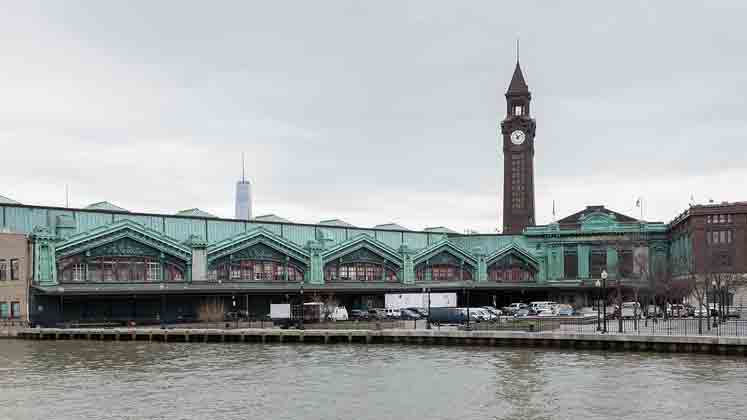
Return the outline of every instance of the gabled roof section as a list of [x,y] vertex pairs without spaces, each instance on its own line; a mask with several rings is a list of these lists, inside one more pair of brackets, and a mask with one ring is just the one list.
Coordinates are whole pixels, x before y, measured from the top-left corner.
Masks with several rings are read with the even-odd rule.
[[451,229],[442,226],[440,227],[428,227],[423,230],[425,232],[436,233],[453,234],[457,234],[459,233]]
[[160,232],[148,228],[131,220],[121,220],[114,223],[74,235],[56,245],[56,253],[57,257],[76,254],[125,238],[129,238],[145,245],[186,261],[191,261],[191,248],[175,240]]
[[13,200],[5,196],[1,195],[0,196],[0,204],[21,204],[20,202]]
[[592,206],[588,206],[583,210],[561,219],[557,222],[562,228],[571,225],[577,225],[577,226],[590,219],[593,214],[596,218],[600,215],[604,215],[618,223],[638,223],[639,220],[617,212],[607,209],[602,205],[594,205]]
[[395,223],[388,223],[386,224],[380,224],[373,227],[373,229],[388,230],[408,231],[411,230],[407,228]]
[[330,220],[324,220],[319,222],[318,224],[321,225],[329,226],[346,227],[357,227],[353,225],[340,219],[332,219]]
[[361,234],[341,243],[324,252],[323,256],[325,263],[330,260],[343,256],[362,248],[366,248],[386,259],[386,260],[399,266],[402,258],[398,251],[383,243],[365,234]]
[[125,212],[129,212],[129,210],[123,208],[115,205],[107,201],[103,201],[99,202],[93,203],[83,208],[85,209],[96,210],[110,211]]
[[297,260],[307,265],[308,254],[305,249],[288,240],[281,237],[262,227],[259,227],[226,239],[208,246],[207,250],[208,254],[208,260],[213,260],[236,252],[242,249],[261,243],[270,247],[281,253]]
[[205,218],[217,218],[217,216],[202,210],[198,208],[191,208],[193,209],[189,209],[178,211],[175,215],[182,216],[202,217]]
[[274,214],[267,214],[269,215],[264,215],[258,216],[252,219],[253,221],[262,222],[267,222],[288,223],[293,223],[287,219],[281,217]]
[[495,251],[486,258],[486,263],[488,266],[497,261],[509,255],[513,255],[523,260],[539,271],[539,262],[531,253],[521,246],[514,242],[513,242]]
[[470,253],[452,243],[448,239],[444,239],[420,251],[413,256],[413,263],[417,264],[445,251],[464,261],[473,266],[476,266],[477,262],[476,258]]
[[519,62],[517,61],[515,69],[510,83],[508,88],[507,93],[528,93],[528,86],[525,81]]

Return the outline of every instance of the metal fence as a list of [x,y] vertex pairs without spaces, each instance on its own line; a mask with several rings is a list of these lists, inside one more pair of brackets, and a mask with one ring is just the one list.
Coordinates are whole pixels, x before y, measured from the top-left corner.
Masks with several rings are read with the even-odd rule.
[[[726,320],[712,317],[692,318],[609,319],[605,320],[594,317],[563,317],[541,318],[531,318],[516,319],[506,318],[493,321],[470,322],[470,330],[494,330],[588,334],[622,334],[645,335],[694,336],[731,336],[736,337],[747,336],[747,320],[730,318]],[[460,327],[466,328],[466,324]]]

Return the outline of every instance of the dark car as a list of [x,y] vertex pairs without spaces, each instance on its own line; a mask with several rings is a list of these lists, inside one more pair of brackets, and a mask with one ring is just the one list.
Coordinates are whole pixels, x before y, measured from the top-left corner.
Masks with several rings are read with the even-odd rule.
[[408,309],[401,309],[400,312],[400,318],[404,320],[417,320],[422,318],[422,317],[418,312]]
[[570,316],[574,315],[574,311],[573,308],[569,307],[562,307],[564,308],[560,308],[557,313],[558,316]]
[[428,315],[428,313],[426,309],[420,308],[405,308],[416,313],[420,315],[422,319],[423,318],[426,318]]
[[357,309],[353,309],[350,313],[350,319],[353,320],[367,320],[370,318],[369,313],[368,311],[364,310]]

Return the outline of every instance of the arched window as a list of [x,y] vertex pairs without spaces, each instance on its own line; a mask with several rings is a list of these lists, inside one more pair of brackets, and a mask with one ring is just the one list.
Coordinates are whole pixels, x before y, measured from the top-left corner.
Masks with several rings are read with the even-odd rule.
[[353,282],[373,282],[377,281],[394,282],[398,282],[397,273],[392,266],[381,263],[359,262],[353,262],[337,263],[328,263],[325,268],[325,281],[330,282],[344,282],[348,281]]
[[244,259],[240,260],[225,258],[212,264],[208,272],[208,279],[211,281],[221,280],[222,281],[257,281],[261,282],[274,281],[282,281],[299,282],[303,280],[303,269],[297,264],[290,262],[286,262],[263,260],[254,260]]
[[520,259],[510,255],[488,266],[488,277],[489,281],[504,283],[520,283],[535,282],[536,278],[536,271],[529,265]]
[[417,265],[416,270],[416,277],[418,281],[458,281],[460,280],[465,281],[472,280],[472,272],[470,267],[462,264],[458,265],[454,264],[434,264],[432,265],[425,263]]
[[78,255],[58,260],[58,278],[61,283],[92,282],[130,283],[159,282],[164,281],[171,282],[179,282],[184,281],[184,267],[180,262],[167,258],[157,258],[146,256],[107,256],[85,257]]

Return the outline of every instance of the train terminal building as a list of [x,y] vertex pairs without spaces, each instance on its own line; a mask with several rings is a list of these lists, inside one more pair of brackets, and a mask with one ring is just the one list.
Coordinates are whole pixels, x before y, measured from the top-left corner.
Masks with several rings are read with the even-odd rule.
[[[340,220],[322,221],[316,224],[297,224],[273,215],[244,219],[222,219],[194,208],[174,215],[137,213],[103,202],[79,209],[25,205],[8,199],[0,200],[0,231],[25,238],[29,268],[19,271],[27,283],[23,298],[13,293],[13,302],[24,301],[25,317],[42,325],[79,320],[153,321],[198,318],[212,305],[262,316],[269,312],[269,304],[299,300],[331,299],[351,308],[383,307],[385,293],[456,291],[461,305],[506,305],[514,301],[551,300],[587,307],[600,293],[598,282],[603,270],[610,274],[607,282],[628,295],[655,289],[657,279],[716,269],[747,273],[747,203],[692,206],[669,223],[639,220],[598,205],[588,206],[549,225],[536,225],[534,211],[534,141],[536,124],[530,113],[531,96],[518,62],[506,95],[506,115],[501,124],[504,159],[503,234],[460,234],[443,227],[414,231],[395,225],[381,225],[371,228],[357,227]],[[4,278],[2,271],[4,257],[0,254],[0,284]]]

